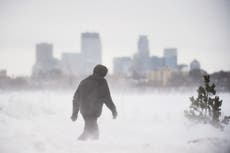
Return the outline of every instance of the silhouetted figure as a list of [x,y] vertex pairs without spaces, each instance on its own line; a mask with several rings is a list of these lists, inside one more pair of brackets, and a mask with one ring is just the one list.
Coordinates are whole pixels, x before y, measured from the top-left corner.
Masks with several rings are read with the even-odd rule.
[[79,86],[74,95],[73,100],[73,110],[71,118],[73,122],[74,121],[77,120],[79,109],[82,115],[85,122],[84,130],[83,132],[78,139],[81,140],[85,140],[89,138],[94,139],[98,139],[99,137],[99,131],[97,123],[97,118],[101,116],[102,108],[104,103],[111,110],[114,120],[117,116],[117,113],[116,108],[112,100],[107,82],[104,78],[106,76],[107,72],[108,71],[106,67],[102,65],[96,65],[93,71],[93,75],[92,75],[81,81]]

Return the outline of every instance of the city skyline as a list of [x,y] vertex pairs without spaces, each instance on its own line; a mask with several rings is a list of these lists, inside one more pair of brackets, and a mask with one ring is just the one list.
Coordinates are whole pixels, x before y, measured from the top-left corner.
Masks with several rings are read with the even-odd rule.
[[223,0],[178,0],[172,1],[168,0],[160,1],[139,0],[111,1],[100,0],[96,2],[84,1],[55,1],[51,0],[43,1],[33,1],[23,0],[19,2],[12,0],[8,1],[0,0],[0,22],[1,26],[0,33],[0,69],[7,69],[10,75],[30,75],[32,71],[32,66],[35,61],[35,44],[42,42],[52,43],[54,46],[54,56],[60,59],[63,52],[69,52],[80,53],[80,34],[87,31],[100,33],[102,45],[102,63],[108,66],[112,72],[112,58],[122,56],[132,56],[137,50],[136,44],[139,35],[147,35],[149,39],[150,55],[162,56],[164,48],[173,47],[178,48],[179,55],[178,58],[178,63],[184,63],[188,64],[194,59],[198,59],[202,66],[201,68],[206,70],[210,73],[221,70],[230,70],[230,61],[227,59],[230,54],[230,31],[228,27],[230,26],[230,8],[229,1]]
[[[90,75],[92,70],[95,65],[102,63],[101,59],[102,55],[101,48],[100,33],[91,33],[87,32],[81,34],[81,53],[70,53],[66,52],[62,53],[61,59],[55,58],[53,55],[53,51],[54,45],[46,42],[36,44],[36,60],[33,67],[32,77],[39,78],[39,77],[48,75],[53,73],[60,72],[65,75],[70,76],[75,76]],[[123,57],[119,58],[115,57],[113,59],[113,74],[123,74],[127,75],[147,77],[150,72],[153,71],[165,68],[172,70],[180,70],[179,66],[177,62],[177,48],[164,48],[164,57],[152,56],[149,53],[149,43],[147,35],[140,35],[138,39],[137,45],[138,51],[133,55],[129,57]]]
[[[58,57],[56,52],[55,54],[55,44],[54,44],[50,42],[39,42],[34,45],[34,53],[35,55],[34,62],[31,66],[31,72],[28,73],[30,74],[25,74],[25,76],[31,76],[33,73],[33,65],[36,64],[38,56],[37,53],[37,46],[44,44],[51,45],[52,51],[52,58],[54,58],[56,60],[62,60],[65,55],[67,54],[72,55],[70,54],[75,55],[71,58],[73,59],[76,54],[81,56],[82,59],[76,58],[77,59],[81,60],[75,62],[77,63],[81,62],[87,59],[82,56],[81,54],[84,53],[82,46],[80,46],[81,49],[77,52],[61,52],[59,56]],[[116,56],[112,57],[112,65],[109,65],[110,71],[109,73],[112,74],[114,71],[114,67],[113,60],[116,58],[130,57],[131,59],[135,59],[135,54],[141,51],[139,47],[140,39],[140,38],[144,37],[148,42],[148,38],[147,35],[139,35],[139,37],[137,37],[136,46],[136,53],[134,52],[133,54],[124,56]],[[146,54],[152,58],[163,58],[166,50],[172,51],[170,50],[176,50],[176,54],[178,54],[178,49],[176,46],[172,46],[163,48],[162,47],[161,54],[151,54],[151,48],[149,48],[149,41],[147,45],[148,46],[147,48],[143,47],[148,50],[147,51]],[[188,66],[195,60],[200,60],[197,58],[195,58],[190,61],[185,62],[187,63],[183,63],[177,62],[175,66],[178,64],[185,64]],[[100,33],[92,32],[83,32],[79,35],[81,35],[81,38],[82,39],[82,35],[89,34],[89,35],[93,34],[100,35]],[[76,69],[82,69],[82,65],[84,65],[84,62],[83,62],[79,68],[79,65],[76,65]],[[50,54],[48,51],[47,55],[49,55],[48,57],[49,59]],[[82,40],[81,40],[80,41],[79,44],[82,44]],[[9,73],[8,69],[6,69],[8,74],[10,74]],[[103,52],[102,51],[101,56],[103,56]],[[90,74],[90,72],[87,72],[87,74]],[[179,56],[175,55],[178,56],[175,58],[179,58]],[[80,72],[80,74],[83,73],[85,72]],[[23,77],[23,74],[21,74],[18,76],[22,75]],[[93,67],[92,65],[89,67]],[[1,69],[4,70],[4,69],[5,68]],[[217,69],[216,73],[218,71]],[[105,65],[107,66],[106,63]],[[90,50],[92,50],[91,48]],[[100,56],[99,54],[98,56]],[[100,64],[99,62],[98,64]],[[16,74],[15,76],[17,76]],[[100,39],[100,36],[99,37]],[[91,56],[92,58],[92,55]],[[202,66],[201,67],[202,69]],[[14,74],[13,75],[14,77]]]
[[55,58],[53,55],[53,44],[50,44],[45,42],[37,44],[36,45],[36,60],[34,65],[33,66],[33,71],[32,76],[35,77],[39,77],[56,72],[60,72],[64,75],[71,76],[75,76],[88,75],[92,73],[92,69],[93,69],[95,65],[100,64],[102,63],[101,56],[102,58],[101,45],[100,34],[98,33],[91,33],[87,32],[81,34],[81,49],[80,53],[72,53],[66,52],[62,53],[61,59]]

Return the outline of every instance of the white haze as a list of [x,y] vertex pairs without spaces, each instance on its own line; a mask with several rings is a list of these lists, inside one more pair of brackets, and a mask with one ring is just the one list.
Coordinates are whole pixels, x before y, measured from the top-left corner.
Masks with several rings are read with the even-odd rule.
[[42,42],[49,42],[54,44],[54,56],[60,58],[62,52],[80,52],[80,34],[87,31],[92,32],[99,32],[102,40],[103,56],[103,64],[106,64],[111,70],[113,57],[120,56],[132,56],[137,50],[137,39],[140,34],[147,34],[149,39],[151,54],[154,55],[162,56],[164,47],[178,47],[178,62],[188,64],[195,58],[201,62],[202,68],[210,72],[230,69],[230,60],[228,60],[230,51],[230,0],[0,0],[0,69],[6,68],[10,74],[18,75],[23,74],[30,75],[32,67],[35,61],[35,44]]
[[[128,93],[124,92],[113,94],[114,101],[117,106],[119,114],[117,120],[112,120],[112,116],[108,109],[104,107],[102,116],[99,120],[100,136],[100,140],[96,141],[91,141],[81,142],[77,140],[83,129],[83,120],[80,114],[77,121],[73,123],[70,118],[72,107],[72,99],[73,91],[58,91],[12,92],[0,92],[0,152],[5,153],[93,153],[154,153],[213,153],[230,153],[230,126],[226,127],[223,132],[209,125],[191,123],[184,116],[184,110],[188,108],[190,104],[188,98],[194,93],[185,93],[181,94],[177,93],[147,92],[142,94],[134,93]],[[220,94],[224,102],[222,112],[226,115],[230,113],[230,94]]]

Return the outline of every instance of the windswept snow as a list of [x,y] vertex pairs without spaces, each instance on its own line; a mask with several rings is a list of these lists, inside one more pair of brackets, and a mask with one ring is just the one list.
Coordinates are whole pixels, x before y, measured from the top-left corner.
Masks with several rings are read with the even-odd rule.
[[[102,116],[99,120],[100,136],[100,140],[96,141],[90,141],[82,142],[77,140],[83,129],[83,120],[80,114],[77,122],[72,122],[70,119],[72,108],[72,98],[73,92],[65,91],[65,92],[38,91],[34,92],[0,92],[0,152],[3,153],[93,153],[185,153],[230,153],[230,125],[222,131],[209,125],[197,124],[192,123],[184,117],[184,110],[188,108],[190,103],[188,98],[194,94],[185,93],[181,94],[177,93],[157,93],[157,92],[141,94],[135,93],[123,93],[111,94],[118,109],[118,118],[113,121],[111,113],[104,105]],[[225,115],[230,115],[230,94],[220,94],[223,101],[223,111]]]

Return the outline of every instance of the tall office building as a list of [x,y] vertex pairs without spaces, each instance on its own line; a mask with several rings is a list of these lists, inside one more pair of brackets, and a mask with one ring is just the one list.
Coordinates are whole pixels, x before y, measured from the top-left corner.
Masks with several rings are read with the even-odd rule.
[[145,57],[149,57],[149,42],[147,36],[143,35],[141,35],[140,37],[139,35],[138,44],[138,54],[141,56]]
[[177,48],[165,48],[164,51],[164,66],[168,68],[174,69],[177,68]]
[[100,37],[98,33],[82,33],[81,36],[81,49],[83,60],[83,74],[87,75],[92,73],[92,69],[93,69],[95,65],[103,63],[102,62],[102,50]]
[[40,43],[36,45],[36,61],[34,65],[33,66],[33,76],[38,76],[38,75],[50,73],[52,71],[56,70],[60,70],[60,64],[59,60],[55,59],[53,56],[53,45],[48,43]]
[[36,63],[46,63],[50,62],[53,58],[53,45],[48,43],[40,43],[36,45]]
[[131,76],[131,72],[132,60],[130,57],[116,57],[118,58],[114,58],[113,63],[113,70],[115,75],[127,77]]
[[150,57],[150,69],[153,70],[158,70],[163,68],[164,66],[164,58],[155,56],[151,56],[153,57]]
[[190,64],[190,70],[199,70],[200,68],[200,62],[198,60],[194,59]]
[[82,74],[82,65],[83,67],[82,55],[79,53],[63,53],[62,56],[61,60],[62,68],[62,72],[67,75],[70,76],[78,76]]
[[149,72],[150,68],[150,64],[149,49],[149,42],[147,36],[143,35],[140,35],[137,44],[137,53],[134,55],[133,60],[133,74],[134,74],[138,77],[146,77],[148,72]]

